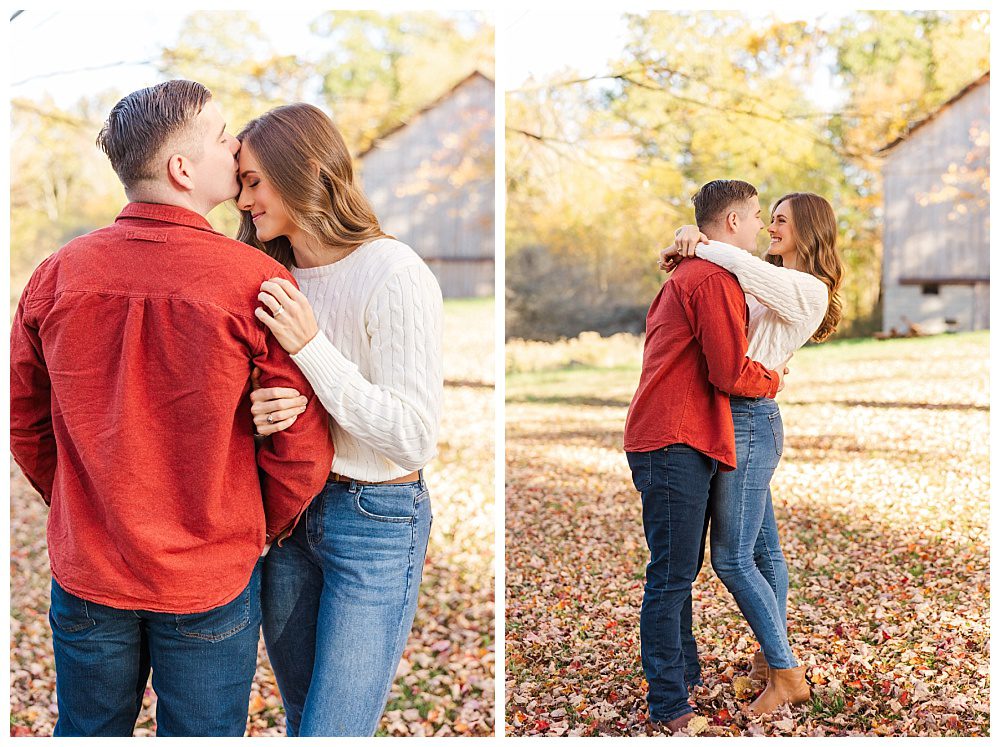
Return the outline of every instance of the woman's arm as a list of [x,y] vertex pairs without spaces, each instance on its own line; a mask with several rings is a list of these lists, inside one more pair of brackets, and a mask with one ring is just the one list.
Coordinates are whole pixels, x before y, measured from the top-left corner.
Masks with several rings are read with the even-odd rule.
[[[312,385],[323,406],[340,427],[405,469],[421,469],[436,453],[443,385],[441,345],[443,309],[440,287],[427,266],[414,264],[393,274],[371,299],[365,314],[371,352],[370,375],[366,378],[355,363],[346,358],[321,331],[296,350],[300,337],[289,341],[293,358]],[[303,295],[297,303],[308,303]],[[273,322],[281,322],[285,315],[281,315]]]
[[827,308],[829,295],[825,285],[818,279],[807,273],[773,265],[737,247],[716,241],[696,246],[696,256],[723,267],[734,274],[745,292],[753,296],[762,304],[775,312],[782,320],[792,324],[808,321]]

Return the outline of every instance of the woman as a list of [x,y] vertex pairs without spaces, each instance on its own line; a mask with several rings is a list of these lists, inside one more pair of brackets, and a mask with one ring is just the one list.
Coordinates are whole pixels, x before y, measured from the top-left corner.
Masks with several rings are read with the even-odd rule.
[[[443,300],[436,279],[413,249],[385,234],[354,178],[352,162],[341,135],[323,111],[304,103],[279,107],[250,122],[240,134],[240,240],[262,249],[290,269],[302,291],[284,279],[263,282],[256,314],[301,369],[329,414],[335,450],[330,479],[287,537],[274,544],[265,560],[262,597],[264,639],[285,706],[288,736],[372,736],[376,730],[413,621],[431,522],[431,506],[421,468],[435,455],[443,389],[441,345]],[[265,436],[291,425],[305,403],[297,391],[278,388],[253,391],[253,414],[258,433]]]
[[[782,452],[783,428],[776,400],[731,397],[738,465],[736,471],[719,473],[713,482],[711,501],[711,555],[713,568],[734,597],[760,643],[750,675],[756,682],[767,683],[763,693],[750,705],[753,713],[769,713],[784,703],[799,704],[811,697],[804,666],[799,666],[788,643],[786,607],[788,574],[778,537],[769,484]],[[791,193],[780,198],[772,208],[766,261],[734,246],[710,240],[693,225],[678,230],[674,244],[661,252],[660,267],[669,271],[683,258],[696,256],[726,268],[736,276],[747,295],[750,312],[748,357],[772,369],[783,367],[793,353],[807,341],[822,342],[834,332],[841,318],[840,289],[844,268],[836,248],[836,218],[829,202],[812,193]]]

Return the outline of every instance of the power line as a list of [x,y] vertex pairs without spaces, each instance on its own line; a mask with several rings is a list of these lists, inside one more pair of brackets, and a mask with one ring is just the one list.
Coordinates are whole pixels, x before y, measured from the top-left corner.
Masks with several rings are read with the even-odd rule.
[[11,84],[12,87],[22,85],[36,80],[83,72],[87,72],[124,66],[129,66],[150,65],[154,64],[159,60],[153,59],[148,59],[139,61],[121,61],[95,66],[58,71],[31,76]]

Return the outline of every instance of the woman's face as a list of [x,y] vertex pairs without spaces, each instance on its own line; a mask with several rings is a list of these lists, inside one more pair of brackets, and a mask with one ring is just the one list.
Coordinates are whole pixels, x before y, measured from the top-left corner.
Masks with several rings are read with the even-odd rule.
[[251,213],[256,232],[257,239],[262,242],[269,241],[280,236],[288,236],[295,228],[278,194],[264,176],[252,150],[244,143],[239,153],[239,166],[240,192],[236,199],[239,210]]
[[777,256],[787,257],[796,253],[794,233],[794,225],[791,210],[788,202],[781,202],[773,212],[771,222],[767,229],[770,237],[770,243],[766,254]]

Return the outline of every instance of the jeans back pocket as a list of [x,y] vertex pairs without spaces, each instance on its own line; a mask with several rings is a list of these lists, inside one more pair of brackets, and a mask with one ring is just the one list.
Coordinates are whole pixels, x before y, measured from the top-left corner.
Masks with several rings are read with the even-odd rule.
[[641,493],[649,489],[652,484],[652,457],[655,452],[626,452],[627,459],[631,470],[632,476],[633,484],[637,491]]
[[250,624],[252,603],[255,598],[259,601],[260,569],[259,561],[248,585],[234,600],[202,613],[180,614],[175,615],[176,630],[185,637],[199,639],[209,642],[219,642],[235,635],[243,630]]
[[776,453],[780,457],[783,451],[783,441],[784,437],[783,428],[783,424],[780,412],[776,412],[768,416],[774,440]]
[[72,594],[61,587],[53,577],[51,589],[50,620],[61,631],[67,633],[74,633],[96,625],[96,621],[90,616],[87,601]]

